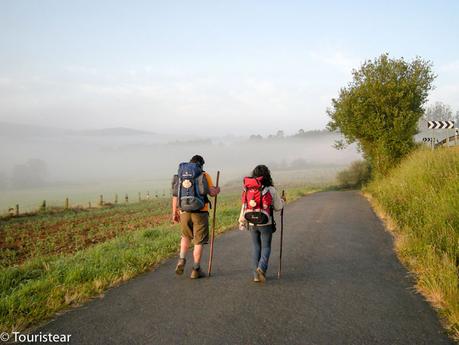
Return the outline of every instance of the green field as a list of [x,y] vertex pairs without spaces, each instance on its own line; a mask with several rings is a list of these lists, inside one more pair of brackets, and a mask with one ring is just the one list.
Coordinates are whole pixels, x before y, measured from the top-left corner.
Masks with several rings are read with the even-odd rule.
[[[152,269],[163,260],[177,253],[180,235],[178,226],[170,224],[170,201],[167,197],[158,199],[125,205],[110,205],[102,208],[87,210],[83,209],[46,211],[29,216],[6,218],[0,219],[0,244],[1,248],[0,263],[0,330],[9,332],[23,330],[54,315],[58,311],[81,303],[111,287],[129,279],[142,272]],[[236,227],[240,208],[240,191],[223,193],[218,199],[217,233]],[[289,202],[318,189],[310,186],[286,187]]]
[[434,151],[427,149],[419,149],[403,160],[401,164],[391,172],[389,176],[370,183],[366,190],[371,196],[380,214],[388,220],[388,225],[394,232],[396,239],[396,248],[400,259],[415,275],[417,289],[438,309],[446,324],[447,329],[459,341],[459,155],[457,150],[441,148]]

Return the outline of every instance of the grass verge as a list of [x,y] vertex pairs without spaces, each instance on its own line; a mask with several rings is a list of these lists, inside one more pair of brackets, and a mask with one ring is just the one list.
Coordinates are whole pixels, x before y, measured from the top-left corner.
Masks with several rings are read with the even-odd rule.
[[439,313],[447,329],[455,340],[459,342],[459,156],[456,151],[447,149],[430,150],[420,149],[409,156],[385,178],[373,181],[364,190],[379,215],[383,218],[395,237],[396,252],[400,259],[416,277],[416,287],[434,307]]
[[[135,216],[129,220],[134,229],[128,232],[115,230],[121,225],[117,222],[104,222],[106,228],[114,231],[117,235],[103,242],[94,244],[71,253],[60,253],[54,252],[50,255],[45,251],[34,252],[19,264],[0,268],[0,332],[21,331],[51,317],[57,312],[69,307],[81,304],[90,298],[102,294],[105,290],[153,268],[163,260],[177,253],[180,236],[179,227],[166,221],[160,224],[144,223],[146,218]],[[236,226],[240,208],[240,193],[233,193],[219,197],[218,211],[217,234]],[[288,198],[292,201],[318,190],[307,187],[291,187],[286,189]],[[137,216],[136,207],[142,209],[140,213],[144,214],[145,203],[140,203],[136,206],[131,204],[126,209]],[[108,219],[113,219],[113,213],[108,211],[96,211],[98,221],[104,221],[99,217],[106,212]],[[58,215],[54,215],[51,222],[59,222]],[[22,218],[20,222],[29,222],[34,220]],[[38,216],[36,222],[43,221],[43,217]],[[61,216],[69,218],[69,213]],[[135,226],[139,222],[143,222],[141,226]],[[152,213],[153,218],[159,213]],[[165,207],[164,212],[169,212]]]

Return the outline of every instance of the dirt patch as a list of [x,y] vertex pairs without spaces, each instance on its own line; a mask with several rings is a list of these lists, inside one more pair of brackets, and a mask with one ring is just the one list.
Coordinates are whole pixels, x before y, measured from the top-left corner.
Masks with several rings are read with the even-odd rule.
[[33,257],[41,256],[69,254],[116,237],[124,233],[152,227],[163,224],[169,220],[169,215],[152,215],[144,210],[128,212],[88,213],[73,216],[69,216],[58,219],[54,217],[36,219],[32,218],[14,222],[5,222],[0,228],[0,266],[8,266],[20,264]]

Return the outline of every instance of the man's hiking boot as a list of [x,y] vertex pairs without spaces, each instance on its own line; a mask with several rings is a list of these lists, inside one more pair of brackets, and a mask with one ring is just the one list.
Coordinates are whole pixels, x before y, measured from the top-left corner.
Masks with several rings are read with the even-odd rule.
[[175,272],[177,275],[181,275],[183,274],[186,262],[186,259],[182,258],[181,257],[178,261],[175,271]]
[[256,271],[259,281],[259,282],[264,283],[266,280],[265,272],[263,272],[263,270],[259,268],[257,268]]
[[193,279],[197,279],[205,276],[205,275],[202,271],[200,267],[198,268],[193,268],[190,278]]

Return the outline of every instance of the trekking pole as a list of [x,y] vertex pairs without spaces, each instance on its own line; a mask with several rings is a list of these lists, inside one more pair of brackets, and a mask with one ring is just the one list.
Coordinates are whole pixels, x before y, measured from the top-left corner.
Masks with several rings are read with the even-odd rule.
[[[212,266],[213,252],[213,248],[215,232],[216,218],[217,201],[218,193],[214,198],[213,216],[212,223],[211,241],[210,246],[210,250],[208,268],[208,277],[212,276],[211,275]],[[218,188],[219,187],[219,183],[220,171],[217,171],[216,187]]]
[[[280,249],[279,264],[278,279],[280,279],[282,270],[282,259],[283,241],[283,231],[284,215],[284,211],[285,203],[284,206],[281,211],[281,224],[280,243]],[[283,189],[282,194],[282,198],[283,200],[285,196],[285,192]]]

